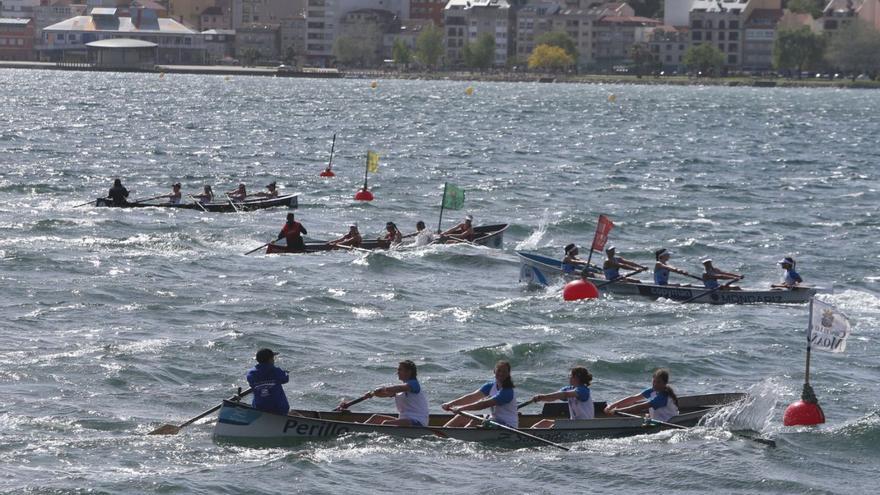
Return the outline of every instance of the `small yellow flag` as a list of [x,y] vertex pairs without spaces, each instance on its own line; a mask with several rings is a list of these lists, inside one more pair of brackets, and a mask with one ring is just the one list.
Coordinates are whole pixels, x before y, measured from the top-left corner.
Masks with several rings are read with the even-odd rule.
[[367,151],[367,168],[370,173],[375,173],[378,171],[379,163],[379,157],[378,153],[371,151]]

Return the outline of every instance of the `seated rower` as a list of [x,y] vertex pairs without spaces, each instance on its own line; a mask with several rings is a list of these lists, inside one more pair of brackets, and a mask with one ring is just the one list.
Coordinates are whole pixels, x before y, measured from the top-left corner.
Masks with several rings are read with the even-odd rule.
[[210,185],[204,185],[203,193],[190,196],[202,204],[210,203],[214,199],[214,195],[212,189]]
[[[531,401],[536,403],[560,400],[567,400],[571,420],[586,420],[593,419],[595,415],[594,407],[589,387],[593,377],[585,367],[575,367],[570,370],[569,386],[563,387],[557,392],[545,394],[539,394],[532,397]],[[532,428],[551,428],[555,425],[555,421],[550,419],[543,419],[532,426]]]
[[441,237],[447,237],[451,239],[472,242],[474,238],[473,221],[473,217],[470,215],[466,215],[463,222],[450,229],[441,233]]
[[[494,368],[495,380],[486,383],[475,391],[441,405],[443,409],[454,413],[458,411],[475,411],[490,408],[490,419],[494,421],[514,428],[518,427],[518,417],[516,405],[514,386],[511,376],[511,367],[508,361],[499,361]],[[444,427],[476,427],[480,424],[464,416],[457,415],[446,423]]]
[[640,393],[620,400],[606,407],[604,413],[611,415],[620,412],[639,415],[648,412],[650,418],[659,421],[667,422],[679,413],[677,396],[669,385],[669,371],[665,369],[659,369],[654,372],[651,387],[644,390]]
[[259,350],[256,354],[257,365],[248,372],[246,378],[253,391],[253,399],[252,406],[256,409],[282,415],[288,414],[289,404],[282,385],[289,382],[289,373],[275,366],[275,357],[278,353],[265,348]]
[[337,246],[360,247],[362,242],[362,238],[360,234],[356,222],[349,225],[349,232],[341,237],[337,239],[328,242],[329,245],[333,246]]
[[418,221],[416,225],[416,234],[409,234],[415,236],[415,241],[414,245],[417,247],[425,246],[431,244],[434,240],[434,235],[432,231],[428,229],[423,221]]
[[172,185],[172,192],[165,197],[169,197],[169,204],[175,205],[180,204],[182,195],[181,190],[181,185],[179,182]]
[[233,200],[238,201],[244,201],[248,195],[246,189],[245,183],[240,183],[238,187],[234,190],[228,192],[226,195]]
[[[704,286],[708,289],[715,289],[720,287],[719,280],[741,280],[745,276],[737,274],[721,271],[714,267],[711,259],[707,258],[702,261],[704,268],[704,272],[702,275]],[[741,288],[734,286],[726,286],[720,290],[726,289],[733,290],[738,290]]]
[[[603,272],[606,279],[610,281],[613,280],[621,279],[620,269],[622,268],[634,271],[646,268],[631,261],[627,260],[622,257],[616,256],[616,248],[611,246],[606,249],[606,259],[603,264]],[[639,283],[639,280],[630,278],[623,278],[622,282],[633,283]]]
[[793,288],[804,282],[802,278],[795,269],[796,263],[792,256],[787,256],[777,263],[782,266],[784,273],[782,284],[775,284],[771,287],[778,288]]
[[274,198],[278,197],[279,193],[277,189],[277,183],[274,181],[266,186],[267,190],[266,192],[259,192],[252,195],[265,198]]
[[305,250],[304,241],[302,235],[307,235],[307,231],[303,225],[295,220],[294,213],[287,213],[286,223],[285,223],[278,235],[277,240],[284,238],[286,239],[286,250],[289,252],[302,252]]
[[380,387],[367,394],[371,397],[393,397],[399,414],[397,418],[390,416],[374,414],[363,423],[368,424],[377,424],[395,426],[428,426],[429,416],[429,408],[426,394],[418,382],[416,365],[410,360],[400,361],[397,370],[397,377],[403,384]]
[[[696,277],[690,274],[684,270],[678,269],[668,264],[668,262],[672,255],[671,251],[664,248],[662,248],[654,252],[656,261],[654,269],[654,285],[669,285],[669,276],[670,272],[677,273],[686,276]],[[673,284],[677,286],[681,284]]]
[[395,223],[390,221],[386,223],[386,233],[379,238],[379,242],[388,243],[389,247],[391,245],[400,244],[402,241],[402,236],[401,232],[397,228]]
[[564,273],[568,274],[572,274],[578,271],[584,272],[585,268],[588,274],[599,273],[598,267],[591,264],[588,265],[587,261],[579,258],[579,247],[572,243],[565,246],[564,251],[565,255],[562,261],[562,268]]
[[128,204],[127,199],[129,195],[129,191],[122,185],[121,179],[116,178],[112,187],[109,189],[108,196],[111,206],[123,206]]

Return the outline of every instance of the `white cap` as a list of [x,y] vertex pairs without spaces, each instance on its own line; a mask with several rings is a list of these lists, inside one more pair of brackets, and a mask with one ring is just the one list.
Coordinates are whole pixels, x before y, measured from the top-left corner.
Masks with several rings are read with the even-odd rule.
[[473,221],[473,219],[472,215],[466,215],[465,218],[466,221]]
[[712,263],[712,259],[710,258],[705,258],[700,262],[703,264]]
[[353,222],[349,224],[349,227],[352,228],[358,228],[358,227],[357,223]]

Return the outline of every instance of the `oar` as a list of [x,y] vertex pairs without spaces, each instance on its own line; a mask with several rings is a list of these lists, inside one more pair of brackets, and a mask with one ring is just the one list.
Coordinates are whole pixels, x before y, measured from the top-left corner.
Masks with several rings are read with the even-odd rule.
[[728,282],[715,288],[705,291],[695,296],[681,302],[681,304],[685,304],[691,302],[695,300],[722,289],[737,281],[742,280],[743,277],[739,277]]
[[[149,435],[176,435],[183,428],[217,411],[222,407],[222,403],[211,408],[179,425],[165,424],[150,432]],[[251,393],[254,389],[250,388],[234,396],[230,400],[237,398],[241,398]]]
[[230,197],[228,193],[224,193],[227,198],[230,204],[232,205],[234,210],[238,213],[240,212],[240,210],[236,205],[232,198]]
[[639,269],[614,279],[610,281],[604,282],[596,286],[597,289],[604,287],[604,286],[612,284],[616,282],[621,281],[629,277],[645,271],[649,268],[643,267]]
[[[643,419],[649,422],[677,429],[687,430],[691,428],[685,426],[667,422],[665,422],[636,415],[619,411],[615,411],[615,414],[634,418]],[[771,447],[776,447],[776,441],[759,437],[754,437],[740,433],[734,432],[730,432],[739,437],[754,441]]]
[[341,404],[334,409],[334,411],[342,411],[346,410],[352,406],[364,401],[372,397],[372,392],[368,392],[362,396],[349,402],[344,402],[346,403]]
[[333,244],[334,247],[341,248],[349,250],[353,250],[360,251],[367,253],[372,253],[372,251],[370,250],[358,247],[345,245],[337,244]]
[[200,201],[199,201],[192,195],[188,195],[189,199],[190,197],[194,202],[196,204],[205,212],[208,212],[208,210],[202,205]]
[[[76,208],[96,203],[97,199],[96,200],[92,200],[88,202],[81,204],[76,205],[71,208]],[[111,200],[111,198],[100,198],[102,199]]]
[[243,254],[245,255],[249,255],[257,251],[270,245],[274,241],[270,241],[252,250],[245,253]]
[[454,413],[480,422],[486,421],[497,427],[517,434],[526,438],[558,448],[569,452],[571,449],[562,445],[550,441],[531,434],[527,433],[492,420],[486,419],[472,414],[465,411],[455,410]]
[[527,401],[517,405],[517,409],[520,409],[537,402],[537,401],[531,399]]
[[163,194],[154,197],[136,200],[131,202],[132,203],[141,203],[152,200],[157,199],[164,197],[167,197],[167,194]]

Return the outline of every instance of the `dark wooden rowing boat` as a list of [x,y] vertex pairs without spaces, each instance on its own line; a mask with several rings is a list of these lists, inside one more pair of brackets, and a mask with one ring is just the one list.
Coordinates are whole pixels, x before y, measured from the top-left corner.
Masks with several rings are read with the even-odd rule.
[[[494,224],[474,227],[474,237],[473,244],[500,249],[503,243],[503,233],[508,228],[508,224]],[[336,250],[351,250],[351,248],[333,246],[324,241],[305,243],[305,249],[298,251],[289,251],[283,239],[267,245],[266,254],[282,254],[309,253]],[[364,239],[359,249],[365,250],[385,250],[391,247],[387,241],[371,240]],[[435,240],[433,244],[453,244],[463,242],[456,239],[440,236],[439,240]]]
[[261,209],[286,206],[288,208],[296,208],[298,205],[298,197],[295,193],[274,198],[246,200],[244,201],[235,201],[234,207],[231,201],[217,201],[198,204],[194,202],[189,202],[177,204],[146,202],[134,202],[123,205],[112,205],[108,198],[97,198],[95,205],[98,207],[110,207],[133,208],[150,207],[180,209],[196,210],[212,212],[229,213],[239,211],[249,211]]

